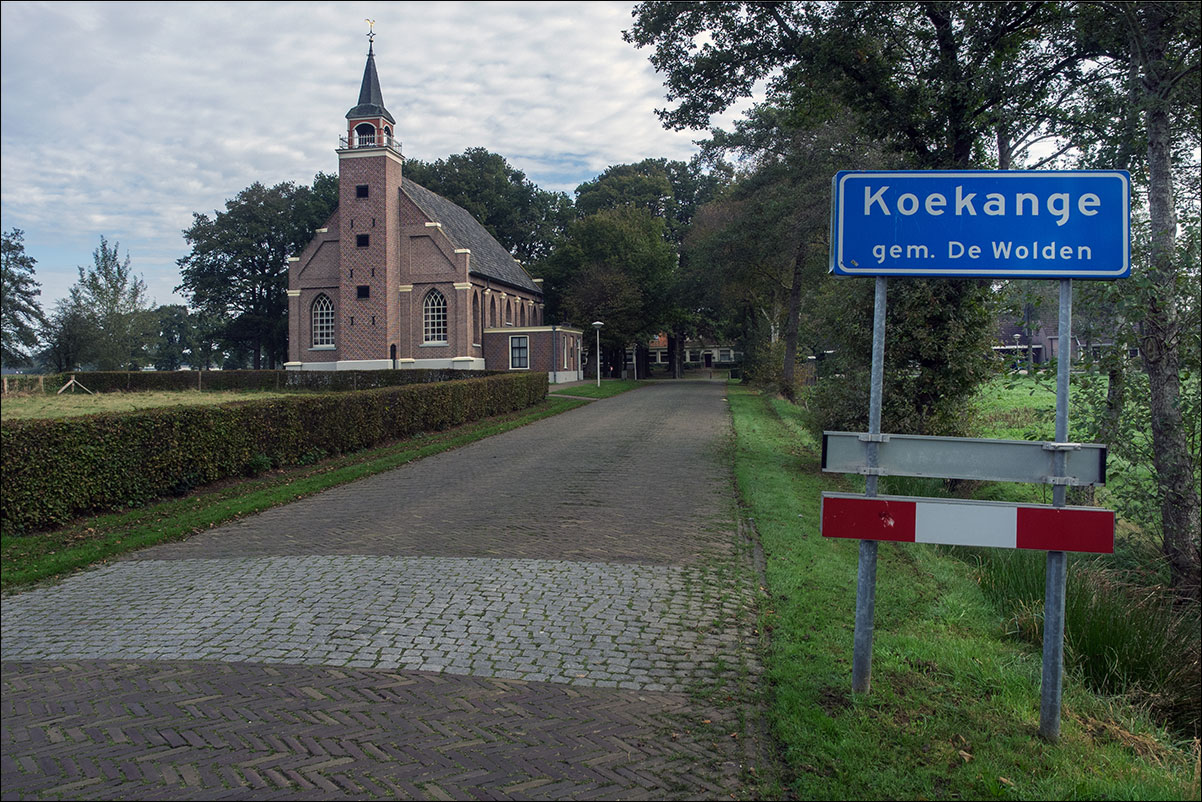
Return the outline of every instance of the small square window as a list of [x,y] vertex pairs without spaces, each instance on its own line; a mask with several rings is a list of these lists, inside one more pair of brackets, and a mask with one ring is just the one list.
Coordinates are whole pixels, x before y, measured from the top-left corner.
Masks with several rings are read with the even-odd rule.
[[365,198],[369,197],[369,185],[356,185],[356,198]]
[[357,285],[357,298],[361,299],[370,298],[370,285]]
[[370,234],[357,234],[356,237],[356,243],[357,247],[361,248],[365,248],[369,247],[370,243]]

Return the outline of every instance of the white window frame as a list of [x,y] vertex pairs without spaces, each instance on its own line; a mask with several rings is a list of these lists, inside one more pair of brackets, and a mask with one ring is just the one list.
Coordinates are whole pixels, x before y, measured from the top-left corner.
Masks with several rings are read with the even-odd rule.
[[321,293],[314,298],[311,307],[311,348],[327,350],[336,348],[335,335],[335,314],[332,300],[326,293]]
[[[510,370],[530,370],[530,339],[528,335],[510,335],[509,340],[509,366]],[[523,341],[523,356],[525,364],[521,365],[516,365],[514,360],[515,352],[515,343],[519,340]]]
[[423,299],[423,344],[432,345],[448,345],[448,313],[446,297],[437,289],[431,289]]

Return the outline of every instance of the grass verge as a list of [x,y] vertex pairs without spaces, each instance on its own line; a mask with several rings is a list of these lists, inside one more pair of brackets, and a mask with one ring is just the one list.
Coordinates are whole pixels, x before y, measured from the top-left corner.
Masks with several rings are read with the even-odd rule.
[[1178,744],[1130,708],[1088,692],[1076,676],[1065,682],[1061,741],[1051,745],[1037,737],[1041,656],[1034,648],[1006,637],[1002,619],[961,562],[931,546],[884,544],[879,549],[872,691],[858,696],[849,692],[858,544],[819,536],[819,498],[822,489],[848,489],[842,479],[821,475],[813,442],[797,408],[733,385],[728,389],[736,434],[735,472],[746,518],[754,523],[764,549],[769,598],[760,621],[772,639],[764,661],[770,687],[769,716],[780,746],[790,792],[803,799],[1198,799],[1197,748]]
[[594,384],[582,384],[551,391],[548,395],[564,395],[599,399],[608,398],[647,385],[644,381],[603,379],[599,387]]
[[26,535],[0,534],[0,588],[5,591],[75,571],[135,549],[184,538],[199,531],[393,468],[549,417],[590,402],[548,398],[542,405],[378,448],[332,458],[313,465],[272,472],[256,478],[220,484],[183,498],[165,500],[132,510],[82,518],[60,529]]

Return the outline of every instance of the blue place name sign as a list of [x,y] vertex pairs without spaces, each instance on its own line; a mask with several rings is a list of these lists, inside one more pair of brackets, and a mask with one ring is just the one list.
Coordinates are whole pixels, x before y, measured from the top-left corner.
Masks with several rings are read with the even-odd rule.
[[837,173],[832,183],[831,271],[840,276],[888,276],[1116,279],[1130,276],[1130,177],[1126,171],[846,171]]

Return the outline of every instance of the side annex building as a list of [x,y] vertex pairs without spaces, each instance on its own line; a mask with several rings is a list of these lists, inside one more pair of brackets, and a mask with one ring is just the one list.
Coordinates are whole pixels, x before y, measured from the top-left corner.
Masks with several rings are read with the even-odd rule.
[[552,383],[582,380],[582,330],[544,323],[541,279],[533,279],[516,259],[465,209],[403,176],[403,159],[393,117],[384,107],[374,57],[374,43],[369,49],[358,102],[347,114],[347,132],[337,151],[339,162],[339,202],[336,210],[300,255],[290,258],[288,268],[289,370],[318,370],[431,368],[475,370],[546,371]]

